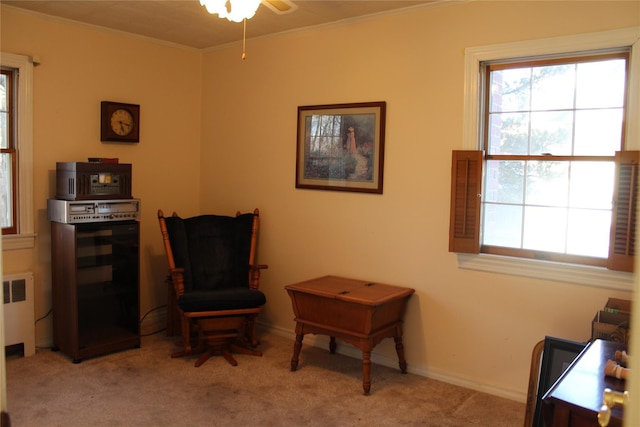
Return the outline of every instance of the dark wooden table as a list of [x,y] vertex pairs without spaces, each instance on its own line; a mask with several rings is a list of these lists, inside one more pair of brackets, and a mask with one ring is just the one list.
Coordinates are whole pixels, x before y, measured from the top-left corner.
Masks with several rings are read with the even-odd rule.
[[364,394],[368,395],[370,391],[371,354],[373,347],[385,338],[393,338],[399,361],[399,366],[402,373],[406,373],[406,364],[402,339],[402,325],[408,299],[414,293],[414,289],[334,276],[325,276],[285,287],[291,299],[296,323],[296,337],[291,365],[292,372],[297,369],[299,356],[304,335],[308,333],[330,335],[330,352],[335,354],[336,338],[351,344],[361,350],[363,355],[363,384]]
[[[604,368],[608,359],[615,360],[615,351],[627,350],[625,344],[596,339],[587,347],[543,397],[543,413],[546,426],[556,427],[599,427],[597,416],[603,402],[603,392],[605,388],[620,392],[625,391],[625,381],[614,377],[605,376]],[[611,412],[609,427],[622,427],[623,410],[620,406],[616,405]]]

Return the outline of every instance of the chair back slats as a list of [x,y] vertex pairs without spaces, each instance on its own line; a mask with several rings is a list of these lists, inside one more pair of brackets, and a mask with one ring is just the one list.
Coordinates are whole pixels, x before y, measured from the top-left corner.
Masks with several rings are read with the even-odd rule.
[[179,268],[182,272],[180,279],[183,283],[184,288],[183,293],[192,290],[193,277],[189,251],[189,244],[185,226],[183,219],[176,215],[170,217],[165,218],[166,226],[170,242],[170,246],[174,262],[174,268]]
[[[248,280],[249,262],[251,252],[255,249],[251,247],[251,230],[253,219],[253,214],[246,214],[236,217],[230,217],[211,215],[204,215],[183,220],[188,243],[187,254],[190,265],[184,265],[185,270],[191,269],[191,278],[185,273],[185,283],[192,290],[204,290],[225,289],[233,287],[249,287]],[[192,283],[186,283],[190,279]]]
[[256,208],[253,213],[242,214],[238,213],[235,217],[216,215],[201,215],[183,219],[176,215],[165,218],[161,210],[157,211],[170,270],[177,268],[184,270],[181,278],[184,283],[184,290],[179,295],[185,291],[225,289],[239,286],[257,290],[260,272],[251,269],[255,256],[259,223],[259,212]]

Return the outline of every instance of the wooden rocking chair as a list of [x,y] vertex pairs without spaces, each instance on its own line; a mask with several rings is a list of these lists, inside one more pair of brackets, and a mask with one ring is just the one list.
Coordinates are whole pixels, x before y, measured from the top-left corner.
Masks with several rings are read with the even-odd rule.
[[[182,350],[173,353],[172,357],[203,353],[194,366],[199,367],[213,354],[222,354],[231,365],[238,365],[231,352],[262,356],[255,348],[258,344],[256,319],[266,301],[265,295],[259,290],[260,271],[268,266],[254,264],[260,213],[256,208],[253,213],[239,214],[235,216],[203,215],[182,219],[175,213],[169,217],[165,217],[162,210],[158,210],[158,217],[169,268],[168,278],[175,294],[176,309],[168,306],[168,310],[177,309],[181,319]],[[192,343],[195,334],[196,340],[195,347]]]

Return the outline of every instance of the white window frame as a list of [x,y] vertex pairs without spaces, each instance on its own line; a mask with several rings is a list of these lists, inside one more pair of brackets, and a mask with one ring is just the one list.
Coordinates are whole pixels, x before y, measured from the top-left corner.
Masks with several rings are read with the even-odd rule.
[[[466,48],[465,54],[464,108],[463,123],[463,150],[480,150],[480,70],[482,62],[514,58],[519,58],[631,46],[630,59],[630,73],[626,116],[630,118],[640,117],[640,27],[536,40]],[[614,271],[605,268],[485,254],[469,254],[457,253],[459,268],[543,279],[618,290],[633,291],[633,273]],[[625,149],[630,150],[640,150],[640,124],[638,120],[626,120],[626,139]]]
[[33,61],[29,56],[0,52],[0,62],[2,66],[18,69],[17,123],[16,148],[18,159],[18,187],[17,201],[18,221],[16,234],[2,236],[2,251],[33,248],[35,244],[33,197]]

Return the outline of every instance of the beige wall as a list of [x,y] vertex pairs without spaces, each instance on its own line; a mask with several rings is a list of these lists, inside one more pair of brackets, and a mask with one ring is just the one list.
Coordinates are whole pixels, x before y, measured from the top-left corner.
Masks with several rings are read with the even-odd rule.
[[[51,307],[50,227],[46,214],[46,199],[55,196],[55,167],[57,161],[86,161],[88,157],[118,157],[122,163],[133,163],[133,196],[142,199],[141,244],[141,309],[142,313],[166,302],[166,291],[161,282],[166,272],[155,212],[159,208],[197,212],[198,206],[201,106],[201,53],[169,47],[127,36],[23,13],[7,7],[2,7],[0,48],[4,52],[40,56],[41,64],[34,68],[34,202],[37,238],[35,250],[4,251],[3,256],[4,273],[34,271],[36,291],[36,317],[43,316]],[[100,104],[102,100],[141,104],[140,144],[101,143],[99,131]],[[37,324],[37,345],[50,345],[52,341],[52,325],[50,317]]]
[[[283,286],[327,273],[412,287],[416,289],[406,317],[406,351],[410,370],[523,399],[527,384],[531,351],[536,342],[548,335],[583,341],[590,338],[590,321],[609,296],[630,297],[625,293],[568,284],[457,269],[456,256],[447,252],[451,150],[462,147],[464,48],[468,47],[636,26],[640,23],[639,2],[532,2],[478,2],[428,9],[259,40],[248,40],[246,61],[241,61],[239,45],[204,55],[202,174],[202,210],[225,212],[261,208],[260,261],[270,265],[261,282],[268,298],[265,320],[279,331],[293,333],[292,308]],[[298,106],[365,101],[387,101],[384,195],[375,195],[295,189],[296,114]],[[396,365],[392,340],[387,340],[375,349],[381,361]]]
[[[262,222],[258,260],[271,266],[263,275],[262,286],[269,300],[263,320],[276,333],[293,334],[292,310],[284,285],[323,274],[336,274],[416,288],[406,316],[405,339],[409,370],[521,400],[525,397],[532,346],[546,335],[582,340],[589,339],[591,318],[609,296],[630,297],[627,293],[560,283],[457,269],[456,256],[447,252],[450,154],[462,145],[463,65],[465,47],[628,27],[640,25],[640,2],[601,2],[478,2],[427,9],[247,41],[247,60],[240,60],[240,45],[201,54],[87,27],[46,19],[2,7],[1,50],[40,56],[43,64],[35,68],[34,183],[38,238],[34,250],[4,252],[4,273],[26,270],[36,271],[37,315],[45,314],[50,306],[49,226],[46,217],[46,199],[52,196],[55,161],[81,161],[90,156],[117,157],[134,165],[134,195],[142,199],[141,244],[141,275],[142,313],[164,302],[164,257],[154,212],[158,208],[187,215],[205,212],[228,214],[260,207]],[[296,109],[300,105],[386,100],[387,109],[384,195],[295,190]],[[99,102],[106,99],[141,104],[141,144],[115,145],[99,142]],[[395,364],[393,344],[389,339],[376,348],[375,360]],[[51,342],[50,320],[38,324],[38,343]]]

